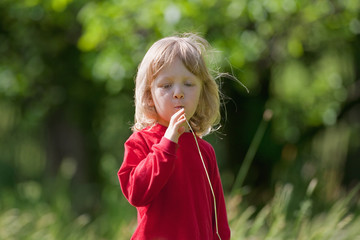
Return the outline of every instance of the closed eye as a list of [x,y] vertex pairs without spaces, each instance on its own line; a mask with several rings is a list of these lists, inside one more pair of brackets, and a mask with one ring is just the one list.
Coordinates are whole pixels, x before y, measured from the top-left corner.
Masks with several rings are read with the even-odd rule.
[[167,89],[171,87],[173,85],[169,84],[164,84],[160,87],[166,89]]

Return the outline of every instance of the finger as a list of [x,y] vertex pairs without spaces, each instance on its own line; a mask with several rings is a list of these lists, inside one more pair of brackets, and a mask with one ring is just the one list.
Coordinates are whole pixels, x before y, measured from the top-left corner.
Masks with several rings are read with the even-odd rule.
[[176,122],[175,124],[174,122],[174,128],[178,129],[180,134],[180,132],[183,132],[179,130],[180,128],[185,127],[186,123],[186,119],[185,116],[181,116]]
[[181,116],[181,114],[184,114],[184,109],[180,109],[180,110],[173,114],[170,121],[172,121],[176,122]]
[[183,114],[185,110],[186,109],[182,108],[176,112],[173,116],[177,116],[182,114],[182,112]]
[[186,129],[185,126],[181,126],[180,128],[179,126],[178,133],[179,135],[180,133],[180,135],[184,133]]

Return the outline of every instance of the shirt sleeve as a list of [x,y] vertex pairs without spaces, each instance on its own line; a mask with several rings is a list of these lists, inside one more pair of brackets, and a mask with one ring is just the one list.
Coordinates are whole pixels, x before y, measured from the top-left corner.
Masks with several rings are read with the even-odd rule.
[[128,201],[135,207],[147,206],[161,190],[167,182],[173,172],[175,165],[177,144],[163,137],[160,142],[149,147],[144,139],[137,135],[137,137],[131,137],[125,144],[124,161],[118,172],[118,176],[121,188]]
[[[211,173],[212,174],[211,179],[213,186],[214,193],[216,198],[217,212],[217,216],[218,228],[219,234],[222,240],[229,240],[231,236],[231,233],[229,225],[227,216],[225,200],[221,181],[219,170],[217,165],[215,153],[213,148],[211,146],[211,155],[212,161],[211,166],[212,170]],[[214,234],[214,239],[218,239],[216,232]]]

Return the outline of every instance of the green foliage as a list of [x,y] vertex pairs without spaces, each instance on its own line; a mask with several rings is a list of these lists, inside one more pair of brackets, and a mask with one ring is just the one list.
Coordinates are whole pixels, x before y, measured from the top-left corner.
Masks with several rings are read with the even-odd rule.
[[3,239],[58,239],[129,239],[133,231],[136,221],[134,218],[134,212],[129,209],[128,204],[124,198],[119,194],[105,190],[103,194],[108,194],[104,202],[106,207],[100,216],[94,219],[88,214],[75,215],[71,210],[70,206],[71,204],[66,193],[61,192],[56,195],[56,203],[51,205],[46,204],[43,200],[39,202],[28,201],[32,199],[24,199],[20,203],[18,197],[15,199],[8,199],[15,196],[8,195],[6,200],[12,203],[17,202],[17,204],[1,210],[0,217],[0,238]]
[[282,186],[278,186],[273,199],[258,212],[254,213],[255,209],[252,207],[243,206],[239,209],[236,207],[232,209],[232,201],[236,202],[235,206],[239,205],[239,196],[233,196],[229,201],[229,207],[228,211],[232,213],[230,222],[232,231],[232,239],[263,239],[267,240],[274,239],[320,240],[335,239],[360,239],[360,230],[354,227],[360,223],[359,212],[354,213],[350,211],[354,195],[358,192],[359,187],[355,188],[349,196],[339,198],[336,203],[325,212],[314,214],[313,209],[312,193],[316,180],[313,180],[309,186],[307,195],[302,199],[297,199],[299,204],[296,211],[289,210],[289,203],[293,197],[293,186],[289,184]]

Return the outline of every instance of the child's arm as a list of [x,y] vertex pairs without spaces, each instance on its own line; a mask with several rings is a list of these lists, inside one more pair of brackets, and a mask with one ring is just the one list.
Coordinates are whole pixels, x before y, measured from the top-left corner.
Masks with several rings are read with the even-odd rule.
[[118,173],[120,183],[123,193],[130,203],[136,207],[148,205],[161,190],[168,180],[172,173],[175,165],[177,144],[163,137],[160,142],[151,146],[149,150],[146,141],[140,134],[134,134],[125,144],[125,148],[124,161]]
[[125,150],[124,161],[118,173],[118,175],[121,187],[124,194],[130,203],[135,206],[144,206],[150,203],[155,196],[159,193],[170,177],[174,169],[176,157],[176,152],[178,139],[185,130],[185,113],[184,109],[181,109],[171,117],[169,124],[164,136],[159,143],[151,146],[151,149],[148,149],[147,141],[140,136],[140,134],[134,134],[125,144]]

